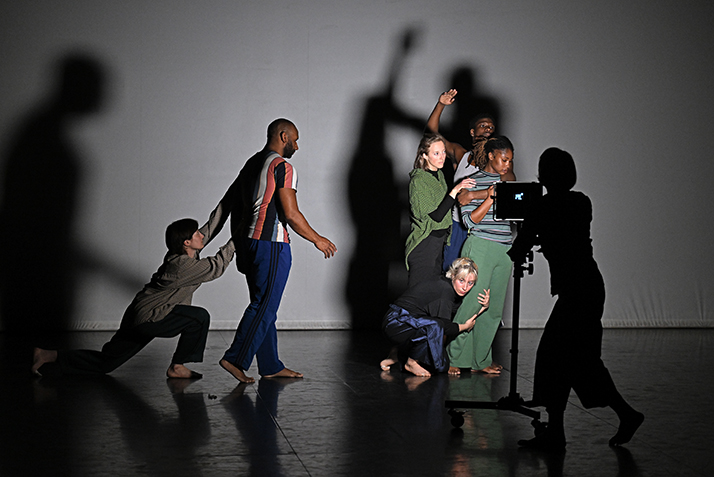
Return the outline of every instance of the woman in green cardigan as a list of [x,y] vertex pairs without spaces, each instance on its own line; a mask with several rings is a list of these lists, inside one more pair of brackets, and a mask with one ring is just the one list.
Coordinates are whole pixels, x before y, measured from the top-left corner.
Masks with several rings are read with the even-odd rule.
[[455,197],[462,188],[470,188],[474,186],[473,179],[464,179],[449,192],[444,176],[441,170],[447,158],[444,139],[440,134],[430,134],[423,135],[419,145],[413,169],[410,173],[409,191],[411,231],[406,240],[406,265],[409,273],[408,280],[408,288],[425,280],[438,278],[442,274],[443,249],[449,238],[451,224],[450,211],[455,202]]

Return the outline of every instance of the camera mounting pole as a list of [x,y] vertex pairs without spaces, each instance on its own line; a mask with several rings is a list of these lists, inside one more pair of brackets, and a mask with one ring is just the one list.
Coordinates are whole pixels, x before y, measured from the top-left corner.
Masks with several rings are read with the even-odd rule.
[[[517,380],[519,329],[520,297],[520,281],[526,271],[529,275],[533,273],[533,252],[529,251],[525,263],[514,264],[514,283],[512,317],[511,353],[510,380],[509,394],[495,402],[489,401],[474,401],[446,400],[445,405],[451,418],[451,424],[459,429],[464,423],[463,412],[456,409],[492,409],[513,411],[531,417],[531,423],[538,434],[546,425],[540,422],[540,412],[527,407],[517,391]],[[520,230],[521,222],[516,222],[516,230]]]

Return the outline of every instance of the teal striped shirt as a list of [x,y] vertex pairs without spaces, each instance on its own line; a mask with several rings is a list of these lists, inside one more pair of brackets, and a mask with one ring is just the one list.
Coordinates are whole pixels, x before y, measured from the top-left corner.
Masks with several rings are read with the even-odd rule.
[[[507,245],[512,245],[512,239],[511,226],[509,221],[494,220],[494,209],[492,205],[484,217],[479,223],[475,223],[471,218],[471,213],[483,203],[483,200],[477,199],[466,205],[461,207],[461,215],[462,221],[469,231],[469,235],[474,235],[481,238]],[[501,180],[499,174],[491,173],[480,170],[468,177],[476,180],[476,185],[470,191],[484,190]]]

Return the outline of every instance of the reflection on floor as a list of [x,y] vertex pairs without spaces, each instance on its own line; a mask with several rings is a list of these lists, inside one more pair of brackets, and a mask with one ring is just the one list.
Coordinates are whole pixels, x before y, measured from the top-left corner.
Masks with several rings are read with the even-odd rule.
[[[305,374],[305,379],[259,379],[255,385],[240,385],[216,364],[233,335],[229,332],[210,332],[205,362],[191,366],[205,377],[193,382],[165,379],[164,374],[176,340],[156,340],[127,364],[105,378],[44,377],[36,380],[4,361],[0,397],[0,476],[68,475],[275,476],[436,476],[441,475],[516,476],[714,476],[714,437],[713,374],[708,366],[714,361],[714,330],[605,330],[603,357],[624,397],[647,418],[630,445],[615,450],[606,443],[616,430],[617,420],[609,409],[584,410],[573,395],[566,413],[567,451],[559,456],[519,449],[516,440],[533,436],[530,418],[504,410],[468,410],[462,428],[453,428],[443,401],[449,399],[492,401],[509,394],[510,330],[499,331],[494,354],[506,369],[502,376],[466,375],[455,379],[442,374],[425,380],[393,370],[383,373],[377,365],[389,348],[380,334],[342,331],[279,332],[280,355],[286,365]],[[520,395],[530,397],[535,348],[541,331],[522,330],[517,384]],[[71,334],[75,346],[98,348],[112,333],[88,332]]]

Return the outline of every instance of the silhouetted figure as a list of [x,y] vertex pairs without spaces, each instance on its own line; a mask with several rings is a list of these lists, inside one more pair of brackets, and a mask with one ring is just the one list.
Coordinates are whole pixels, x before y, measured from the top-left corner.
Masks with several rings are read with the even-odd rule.
[[7,250],[0,271],[0,315],[4,327],[15,346],[20,346],[23,353],[31,350],[28,344],[55,345],[57,332],[67,329],[74,309],[77,265],[75,220],[78,190],[82,175],[80,159],[69,135],[73,121],[97,112],[103,96],[104,74],[101,66],[94,58],[81,54],[74,54],[64,58],[59,64],[55,88],[46,102],[24,121],[4,154],[0,205],[0,245]]
[[348,197],[351,216],[355,227],[355,242],[353,255],[350,261],[346,287],[346,296],[351,312],[352,324],[355,329],[377,329],[384,310],[401,291],[390,290],[390,265],[403,263],[403,238],[401,234],[401,220],[406,201],[402,195],[400,181],[394,177],[392,160],[387,151],[386,136],[388,127],[394,125],[406,126],[421,133],[423,126],[423,120],[407,115],[394,103],[394,90],[405,60],[413,49],[416,39],[414,30],[406,30],[391,65],[389,77],[384,90],[366,98],[364,114],[359,130],[359,137],[348,173]]
[[628,443],[645,417],[628,405],[619,393],[601,359],[602,327],[601,320],[604,308],[605,290],[603,278],[593,257],[590,233],[592,206],[589,198],[581,192],[570,191],[576,182],[575,164],[569,153],[556,148],[549,148],[541,155],[538,170],[539,180],[547,190],[546,194],[532,210],[508,253],[515,263],[522,263],[527,252],[536,244],[542,245],[540,250],[548,261],[551,275],[551,293],[558,297],[544,330],[537,352],[532,406],[546,406],[549,419],[547,430],[533,439],[518,441],[521,446],[546,450],[563,450],[566,443],[563,422],[563,416],[571,389],[575,391],[585,408],[610,406],[620,418],[618,433],[608,441],[613,446]]

